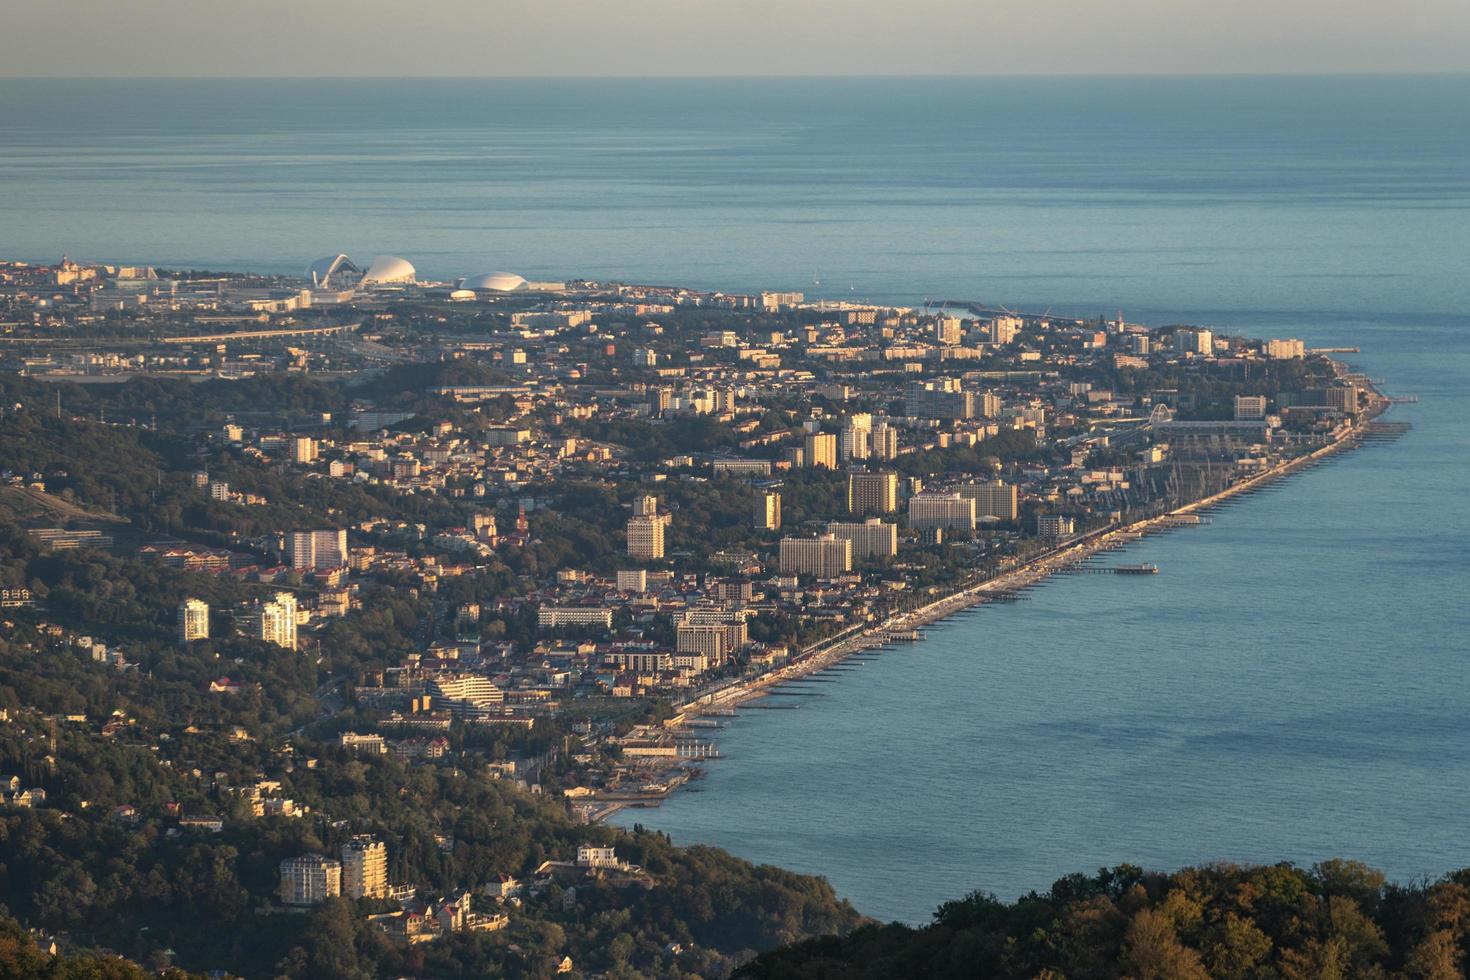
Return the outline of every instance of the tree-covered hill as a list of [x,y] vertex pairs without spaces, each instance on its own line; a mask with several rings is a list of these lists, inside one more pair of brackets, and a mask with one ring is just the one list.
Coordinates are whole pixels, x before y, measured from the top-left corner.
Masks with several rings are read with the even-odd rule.
[[981,892],[941,906],[930,925],[916,929],[897,924],[864,927],[847,936],[814,939],[761,955],[736,973],[745,980],[895,980],[899,978],[1011,978],[1177,980],[1307,980],[1311,978],[1462,978],[1470,968],[1470,868],[1429,883],[1389,885],[1382,874],[1357,862],[1333,860],[1305,869],[1284,865],[1253,867],[1214,865],[1160,875],[1125,866],[1059,879],[1048,892],[1005,903]]

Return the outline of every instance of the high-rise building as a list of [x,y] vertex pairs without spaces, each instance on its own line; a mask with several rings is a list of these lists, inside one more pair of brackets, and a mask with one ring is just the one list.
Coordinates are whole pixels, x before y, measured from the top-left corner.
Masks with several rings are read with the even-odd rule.
[[870,456],[879,460],[892,460],[897,458],[899,454],[898,432],[896,427],[881,422],[873,428],[870,440]]
[[852,566],[852,543],[846,539],[838,538],[830,534],[825,534],[811,539],[782,538],[779,547],[779,569],[782,574],[811,575],[821,579],[835,578],[850,571]]
[[976,400],[974,392],[965,391],[958,378],[941,378],[930,381],[911,381],[905,391],[905,413],[908,417],[957,420],[974,418],[976,414]]
[[297,649],[297,602],[293,593],[279,592],[270,602],[258,603],[248,611],[244,618],[247,634],[254,638],[292,650]]
[[177,616],[178,638],[181,645],[197,640],[209,638],[209,607],[204,601],[193,598],[187,598],[178,607]]
[[831,469],[835,469],[837,465],[837,437],[830,433],[811,433],[806,436],[804,444],[804,453],[805,465],[809,467],[825,467]]
[[852,559],[878,558],[882,559],[895,556],[897,552],[897,528],[894,524],[882,522],[880,518],[871,518],[864,522],[833,522],[828,524],[827,531],[835,537],[852,542]]
[[1022,322],[1019,317],[1007,316],[993,318],[985,327],[985,333],[988,341],[995,344],[1004,345],[1012,343],[1022,326]]
[[650,494],[640,494],[633,499],[633,515],[638,516],[653,516],[658,514],[658,498]]
[[318,854],[308,854],[283,860],[279,866],[281,879],[279,895],[282,903],[290,905],[312,905],[341,895],[342,867],[340,862]]
[[960,487],[959,494],[976,502],[976,518],[988,516],[1004,520],[1015,520],[1018,514],[1018,492],[1016,487],[999,480],[965,484]]
[[386,846],[369,835],[356,835],[341,847],[341,887],[343,895],[353,899],[386,897],[388,892]]
[[287,541],[287,559],[292,569],[304,571],[316,571],[345,567],[348,562],[347,534],[344,529],[332,530],[296,531],[290,534]]
[[874,513],[884,514],[896,511],[898,504],[898,475],[894,472],[855,472],[849,474],[848,499],[848,511],[855,514]]
[[694,605],[680,616],[679,627],[708,626],[717,627],[723,631],[724,651],[728,653],[741,649],[749,642],[746,610],[730,609],[721,604]]
[[316,458],[317,454],[316,441],[310,437],[300,436],[292,439],[290,445],[292,461],[301,464],[313,462]]
[[872,433],[870,428],[854,426],[850,423],[841,430],[839,438],[839,450],[842,461],[855,460],[865,460],[870,456]]
[[720,624],[689,623],[681,623],[676,626],[676,652],[698,654],[704,657],[710,666],[716,666],[724,662],[730,652],[726,644],[725,630]]
[[1213,332],[1206,328],[1181,328],[1175,332],[1174,338],[1175,348],[1178,353],[1205,356],[1211,356],[1214,352]]
[[779,492],[771,491],[757,491],[755,499],[754,512],[754,527],[759,530],[775,530],[781,528],[781,496]]
[[616,576],[617,587],[619,591],[637,593],[641,594],[647,591],[647,572],[643,569],[622,569],[617,571]]
[[976,524],[976,508],[975,501],[955,493],[921,493],[910,498],[908,513],[910,526],[918,530],[956,530],[973,531]]
[[665,519],[655,514],[641,514],[631,518],[626,524],[627,542],[627,554],[633,558],[643,560],[663,559],[665,551]]
[[941,317],[935,322],[935,338],[939,344],[950,346],[957,345],[962,341],[963,323],[959,318]]
[[982,417],[989,418],[999,418],[1003,407],[1002,399],[993,393],[987,392],[979,395],[976,404],[977,410]]

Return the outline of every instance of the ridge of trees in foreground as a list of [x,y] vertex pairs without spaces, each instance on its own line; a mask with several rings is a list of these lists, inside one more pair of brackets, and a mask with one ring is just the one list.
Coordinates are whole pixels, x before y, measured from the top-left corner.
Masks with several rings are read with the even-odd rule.
[[979,891],[941,906],[928,926],[866,925],[845,936],[811,939],[762,954],[736,972],[741,980],[850,980],[911,978],[1134,978],[1138,980],[1364,978],[1414,978],[1450,980],[1470,974],[1470,868],[1454,872],[1436,881],[1401,885],[1388,883],[1382,873],[1354,861],[1332,860],[1306,870],[1288,865],[1253,867],[1214,865],[1161,874],[1126,865],[1062,878],[1045,894],[1032,893],[1009,904]]

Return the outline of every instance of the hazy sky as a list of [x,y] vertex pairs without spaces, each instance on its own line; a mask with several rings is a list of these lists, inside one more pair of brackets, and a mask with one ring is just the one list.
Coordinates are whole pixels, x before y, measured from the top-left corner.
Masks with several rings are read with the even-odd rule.
[[1470,0],[438,0],[0,0],[0,76],[121,75],[529,75],[890,74],[1470,71]]

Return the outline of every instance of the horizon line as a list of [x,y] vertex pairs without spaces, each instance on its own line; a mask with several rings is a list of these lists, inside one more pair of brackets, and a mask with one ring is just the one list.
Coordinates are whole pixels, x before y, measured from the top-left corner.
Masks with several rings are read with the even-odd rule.
[[1063,72],[974,72],[782,73],[639,74],[427,74],[380,75],[364,74],[158,75],[98,74],[38,74],[16,75],[0,74],[0,81],[451,81],[580,81],[637,80],[656,81],[729,80],[902,80],[978,79],[1199,78],[1332,78],[1355,77],[1393,78],[1470,77],[1468,69],[1418,70],[1283,70],[1260,71],[1206,70],[1183,72],[1095,71]]

